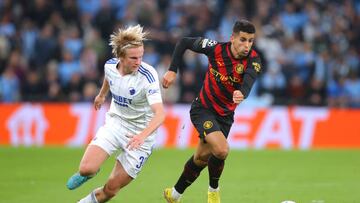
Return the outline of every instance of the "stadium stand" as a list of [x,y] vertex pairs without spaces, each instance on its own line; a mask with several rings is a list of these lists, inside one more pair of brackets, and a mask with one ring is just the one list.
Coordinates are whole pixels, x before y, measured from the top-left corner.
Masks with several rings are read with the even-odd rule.
[[[266,105],[303,105],[360,108],[360,0],[317,0],[313,1],[297,0],[271,0],[267,1],[253,0],[238,1],[234,0],[201,0],[197,1],[157,0],[55,0],[51,1],[41,0],[20,1],[0,0],[0,101],[5,103],[29,101],[36,102],[81,102],[92,101],[102,80],[103,64],[111,55],[108,39],[110,35],[117,27],[139,23],[151,32],[150,39],[147,43],[144,59],[158,69],[160,76],[167,70],[175,43],[180,36],[203,36],[223,42],[229,38],[228,34],[235,19],[246,18],[255,23],[257,27],[256,49],[260,50],[265,66],[263,73],[250,97],[250,101],[261,101]],[[184,57],[183,64],[186,69],[175,87],[165,93],[164,98],[167,103],[187,103],[193,100],[202,84],[196,83],[203,77],[207,62],[202,56],[189,53]]]

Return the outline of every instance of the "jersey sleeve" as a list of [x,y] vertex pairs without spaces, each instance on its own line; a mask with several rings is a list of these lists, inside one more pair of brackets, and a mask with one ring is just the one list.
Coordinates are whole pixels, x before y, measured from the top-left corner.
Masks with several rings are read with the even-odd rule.
[[119,62],[118,61],[116,58],[112,58],[108,60],[107,60],[105,64],[104,65],[104,78],[108,81],[112,80],[111,79],[112,72],[113,72],[115,71],[111,69],[111,66],[117,66],[115,65]]
[[198,38],[196,42],[194,43],[193,48],[192,50],[198,53],[202,53],[208,55],[214,51],[215,45],[219,44],[218,43],[217,41],[205,38]]
[[157,72],[153,69],[151,72],[151,73],[154,77],[154,81],[150,83],[146,86],[145,91],[146,97],[149,104],[150,105],[157,103],[162,103],[161,91],[160,88],[158,76]]
[[108,66],[105,64],[104,67],[104,78],[108,81],[109,81],[110,75]]
[[261,60],[259,56],[255,56],[257,57],[253,57],[249,58],[249,63],[244,75],[243,83],[240,88],[241,93],[243,94],[245,98],[247,98],[253,85],[261,71],[262,67]]
[[202,53],[206,55],[209,55],[214,49],[214,47],[217,43],[217,41],[199,37],[197,38],[185,37],[180,40],[176,44],[174,52],[172,56],[172,60],[170,65],[169,70],[176,72],[177,72],[177,70],[181,68],[181,60],[183,57],[183,55],[187,49],[191,49],[190,50],[198,53]]

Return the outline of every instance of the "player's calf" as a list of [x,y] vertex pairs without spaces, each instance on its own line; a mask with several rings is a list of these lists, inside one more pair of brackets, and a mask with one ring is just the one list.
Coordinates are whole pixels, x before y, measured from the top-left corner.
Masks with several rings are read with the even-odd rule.
[[83,176],[95,176],[96,174],[99,170],[99,166],[95,166],[91,164],[87,161],[88,162],[83,162],[83,160],[80,164],[79,169],[79,174]]

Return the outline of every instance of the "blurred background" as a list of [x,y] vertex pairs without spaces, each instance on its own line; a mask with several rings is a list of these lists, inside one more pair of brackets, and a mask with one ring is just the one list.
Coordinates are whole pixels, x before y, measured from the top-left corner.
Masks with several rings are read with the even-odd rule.
[[[167,69],[176,40],[184,36],[202,36],[221,41],[229,40],[234,20],[245,18],[255,23],[258,32],[255,46],[261,53],[264,66],[263,72],[256,84],[246,104],[261,106],[282,105],[299,105],[356,108],[360,108],[360,0],[316,0],[312,1],[296,0],[246,0],[242,1],[232,0],[203,0],[195,1],[185,0],[181,1],[171,0],[43,0],[0,0],[0,101],[4,103],[21,102],[85,102],[92,101],[98,91],[104,74],[103,67],[105,61],[112,57],[108,43],[110,34],[119,27],[141,23],[151,34],[147,42],[144,60],[154,66],[158,70],[160,78]],[[206,56],[187,52],[184,57],[183,64],[184,69],[175,87],[165,92],[164,97],[166,103],[188,103],[193,100],[201,86],[201,82],[207,67]]]

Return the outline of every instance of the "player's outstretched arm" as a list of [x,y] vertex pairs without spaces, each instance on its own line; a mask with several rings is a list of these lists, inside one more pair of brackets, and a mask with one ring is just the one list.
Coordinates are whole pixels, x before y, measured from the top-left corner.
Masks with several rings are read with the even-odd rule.
[[108,82],[105,77],[101,88],[99,94],[95,97],[94,104],[95,109],[98,110],[102,107],[100,106],[105,102],[107,94],[108,94],[110,86],[109,86]]
[[154,116],[147,127],[139,134],[132,137],[127,145],[127,148],[130,150],[139,148],[144,142],[145,139],[150,135],[162,124],[165,119],[165,111],[162,103],[156,103],[151,105],[151,108],[154,113]]
[[189,49],[193,51],[197,51],[194,47],[194,43],[195,45],[199,40],[200,42],[200,38],[184,37],[177,42],[177,43],[175,47],[169,69],[163,76],[162,85],[165,89],[169,87],[175,82],[176,78],[176,74],[179,68],[180,70],[181,68],[181,61],[186,50]]

